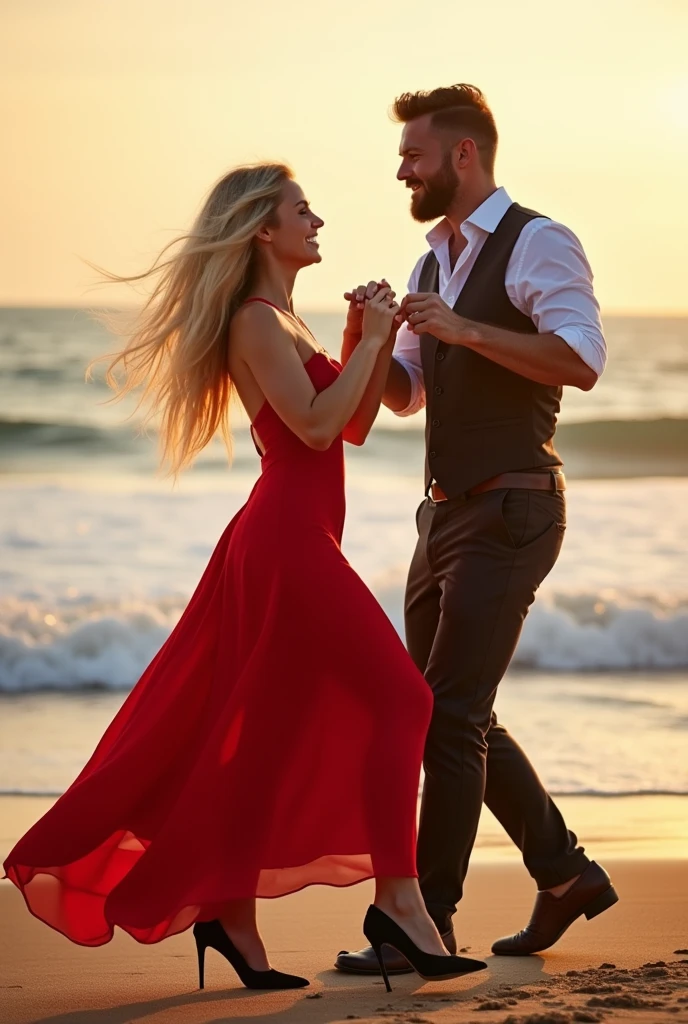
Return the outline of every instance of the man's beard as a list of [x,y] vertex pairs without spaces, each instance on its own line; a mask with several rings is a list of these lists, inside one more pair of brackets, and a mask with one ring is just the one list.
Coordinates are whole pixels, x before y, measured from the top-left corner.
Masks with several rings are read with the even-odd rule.
[[424,191],[413,193],[411,201],[411,214],[415,220],[422,223],[434,220],[445,215],[455,196],[459,183],[458,177],[452,165],[451,153],[446,153],[440,170],[433,178],[422,183]]

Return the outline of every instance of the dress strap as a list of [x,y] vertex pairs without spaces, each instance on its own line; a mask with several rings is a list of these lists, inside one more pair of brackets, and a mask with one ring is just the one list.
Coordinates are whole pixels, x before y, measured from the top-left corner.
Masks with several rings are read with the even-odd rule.
[[265,304],[277,310],[283,314],[294,319],[296,319],[292,313],[283,309],[271,301],[261,297],[250,297],[244,301],[243,305],[256,302]]

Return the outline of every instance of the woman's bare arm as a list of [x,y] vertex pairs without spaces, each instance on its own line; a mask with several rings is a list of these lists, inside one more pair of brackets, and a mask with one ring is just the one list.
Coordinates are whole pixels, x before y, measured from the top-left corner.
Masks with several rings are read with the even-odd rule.
[[[344,440],[358,446],[364,443],[378,415],[383,393],[387,384],[396,334],[401,322],[401,318],[395,318],[386,343],[380,350],[372,373],[360,403],[343,432]],[[344,296],[349,299],[349,306],[342,344],[342,362],[345,367],[362,339],[363,313],[366,301],[370,300],[380,288],[389,287],[388,282],[384,279],[380,282],[372,281],[366,286],[360,286]],[[394,291],[389,294],[394,297]]]
[[246,364],[267,401],[288,427],[308,446],[318,450],[327,449],[346,426],[360,404],[376,365],[379,352],[387,343],[391,323],[398,307],[389,307],[389,290],[378,294],[373,302],[368,303],[361,342],[336,381],[322,392],[317,393],[305,369],[293,337],[277,311],[268,306],[256,303],[245,307],[236,315],[232,327],[232,346]]

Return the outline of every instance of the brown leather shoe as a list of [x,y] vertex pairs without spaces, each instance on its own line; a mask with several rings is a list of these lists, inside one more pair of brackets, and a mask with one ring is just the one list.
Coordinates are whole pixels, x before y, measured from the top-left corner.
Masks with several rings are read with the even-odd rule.
[[538,893],[530,922],[525,929],[513,935],[499,939],[492,945],[492,952],[497,955],[526,956],[546,949],[553,945],[579,916],[584,915],[589,920],[611,907],[618,901],[618,896],[606,871],[595,862],[591,862],[579,878],[563,896],[557,898],[547,891]]
[[[359,974],[381,974],[376,955],[370,945],[358,951],[350,952],[343,950],[338,955],[334,966],[343,972]],[[383,946],[383,957],[387,973],[396,975],[412,973],[414,969],[400,952],[388,946]],[[454,956],[457,951],[457,942],[452,928],[440,936],[448,952]]]

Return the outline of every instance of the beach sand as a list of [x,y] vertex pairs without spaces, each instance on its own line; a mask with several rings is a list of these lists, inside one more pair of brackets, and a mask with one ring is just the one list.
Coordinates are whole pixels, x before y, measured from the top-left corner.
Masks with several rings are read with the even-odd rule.
[[[611,872],[621,903],[593,921],[579,920],[552,950],[531,958],[495,958],[489,952],[492,940],[526,924],[534,895],[533,885],[511,849],[490,843],[491,822],[484,822],[456,926],[459,942],[470,955],[488,960],[488,972],[430,985],[414,975],[392,978],[393,994],[387,995],[381,980],[341,974],[331,969],[337,950],[362,945],[361,921],[373,890],[370,882],[344,890],[316,886],[289,897],[260,903],[261,924],[274,966],[310,977],[311,988],[294,993],[254,993],[241,988],[230,966],[209,950],[204,993],[197,990],[195,953],[189,932],[146,948],[119,932],[108,946],[92,949],[77,947],[27,914],[19,893],[7,881],[0,883],[0,1024],[128,1024],[132,1022],[215,1024],[225,1021],[265,1021],[271,1024],[333,1024],[349,1020],[403,1024],[479,1024],[567,1024],[580,1021],[688,1022],[688,860],[670,840],[686,802],[666,797],[630,800],[560,799],[568,815],[574,807],[591,851]],[[3,852],[49,801],[8,798],[1,801]],[[619,822],[633,823],[637,840],[623,843]],[[640,853],[653,846],[660,858]],[[667,826],[667,810],[675,816]]]

